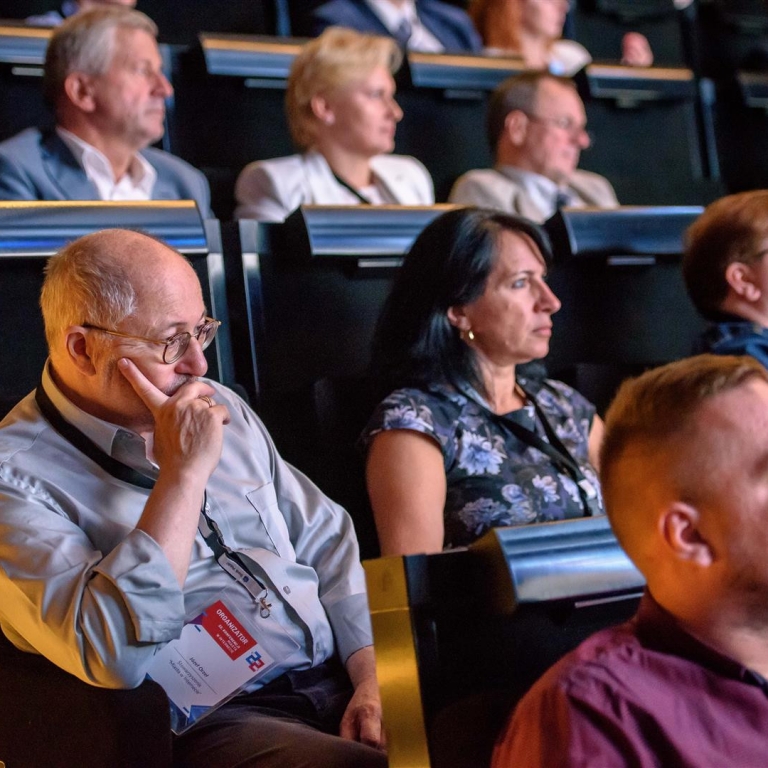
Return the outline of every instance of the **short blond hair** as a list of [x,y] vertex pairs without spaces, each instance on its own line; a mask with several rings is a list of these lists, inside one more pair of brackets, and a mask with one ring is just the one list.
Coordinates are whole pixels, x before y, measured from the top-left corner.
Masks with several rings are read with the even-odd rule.
[[[644,505],[633,489],[655,482],[668,483],[681,497],[692,498],[706,491],[706,474],[703,467],[717,460],[697,436],[696,413],[706,401],[739,387],[754,379],[768,382],[768,371],[753,358],[705,354],[674,362],[647,372],[622,384],[606,415],[605,429],[600,458],[600,479],[608,516],[620,542],[632,558],[631,531],[637,530],[636,510],[629,507]],[[641,463],[630,468],[631,458]],[[654,476],[660,472],[666,477]]]
[[288,80],[285,102],[288,124],[294,144],[303,151],[311,147],[315,139],[315,118],[311,106],[311,100],[315,95],[331,92],[358,81],[379,66],[384,67],[394,74],[402,62],[403,54],[393,39],[360,33],[350,29],[338,27],[329,27],[317,38],[307,43],[293,62]]

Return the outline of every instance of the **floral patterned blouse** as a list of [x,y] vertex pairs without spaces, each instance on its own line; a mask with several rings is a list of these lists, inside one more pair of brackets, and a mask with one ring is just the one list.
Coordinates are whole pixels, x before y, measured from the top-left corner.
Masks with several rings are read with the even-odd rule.
[[[531,402],[522,408],[500,416],[493,413],[484,399],[469,385],[459,390],[449,385],[433,385],[425,389],[407,388],[396,390],[379,404],[364,431],[361,440],[365,448],[378,432],[396,429],[414,430],[433,438],[442,451],[447,479],[447,493],[444,514],[446,548],[467,545],[493,527],[519,525],[583,516],[585,512],[577,485],[569,475],[562,474],[548,456],[519,439],[504,423],[511,419],[548,440]],[[570,452],[586,477],[599,490],[597,475],[588,458],[588,436],[596,409],[583,396],[561,382],[550,380],[527,381],[519,377],[518,381],[529,394],[534,397],[561,441]]]

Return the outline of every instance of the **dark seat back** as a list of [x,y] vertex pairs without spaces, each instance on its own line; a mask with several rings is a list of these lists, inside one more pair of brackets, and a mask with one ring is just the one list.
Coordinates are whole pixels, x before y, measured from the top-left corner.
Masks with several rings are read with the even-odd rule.
[[84,683],[40,656],[16,650],[0,632],[0,760],[10,768],[52,768],[169,768],[172,764],[172,746],[168,700],[162,688],[150,680],[133,690],[113,690],[98,688]]
[[[374,327],[402,256],[426,223],[439,214],[440,208],[305,207],[301,209],[282,225],[240,221],[241,254],[248,305],[247,326],[234,334],[238,379],[249,387],[260,413],[283,456],[304,471],[333,498],[346,506],[354,518],[363,551],[368,557],[378,552],[363,482],[362,455],[354,445],[375,404],[371,385],[366,379]],[[250,359],[250,370],[242,370]]]
[[556,262],[550,278],[550,285],[563,304],[553,319],[553,333],[549,354],[545,362],[550,375],[568,381],[604,411],[621,381],[629,375],[692,354],[705,325],[688,298],[680,268],[684,231],[701,214],[702,208],[655,208],[630,207],[613,210],[562,209],[545,225],[555,250]]
[[516,701],[550,665],[596,630],[627,619],[634,611],[643,580],[617,545],[605,518],[597,518],[493,530],[469,549],[438,554],[383,558],[365,563],[384,718],[388,734],[390,766],[430,766],[434,768],[488,765],[494,739]]

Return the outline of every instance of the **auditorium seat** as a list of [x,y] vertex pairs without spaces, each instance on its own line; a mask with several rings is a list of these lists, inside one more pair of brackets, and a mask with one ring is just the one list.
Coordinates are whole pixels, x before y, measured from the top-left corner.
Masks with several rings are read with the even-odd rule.
[[626,207],[613,210],[581,209],[563,209],[545,224],[555,252],[555,264],[548,281],[563,305],[553,317],[553,333],[546,365],[550,376],[565,380],[584,394],[604,413],[620,382],[629,375],[693,354],[698,339],[705,326],[687,296],[680,268],[684,232],[703,210],[699,207],[678,208]]
[[172,764],[172,748],[168,700],[162,688],[152,681],[146,681],[139,688],[131,690],[113,690],[93,687],[65,672],[41,656],[19,651],[0,632],[0,763],[10,768],[169,768]]
[[640,32],[648,38],[652,48],[656,65],[678,67],[687,65],[678,15],[672,0],[578,0],[573,6],[573,37],[586,47],[596,61],[620,61],[622,36],[629,31]]
[[201,279],[204,300],[210,312],[223,322],[214,342],[206,353],[209,364],[209,376],[225,383],[233,383],[234,377],[221,243],[217,220],[202,221],[193,201],[124,203],[95,202],[0,202],[0,304],[3,308],[3,331],[0,341],[3,361],[13,362],[0,367],[0,417],[37,385],[46,357],[46,346],[38,302],[46,259],[68,242],[89,232],[111,227],[140,229],[160,238],[183,253],[190,261]]
[[[247,220],[239,221],[240,257],[247,296],[248,318],[234,318],[234,351],[238,381],[247,387],[281,454],[313,479],[329,495],[347,508],[355,522],[363,553],[371,557],[378,549],[363,482],[362,455],[354,444],[376,402],[366,377],[374,326],[402,256],[423,227],[448,206],[423,208],[306,206],[282,224],[260,224]],[[234,263],[228,258],[228,272],[234,272]]]
[[53,116],[45,105],[42,96],[42,67],[50,31],[49,29],[29,28],[17,23],[0,21],[0,141],[6,139],[31,125],[52,125]]
[[614,185],[619,200],[625,205],[695,205],[709,202],[724,193],[716,172],[715,145],[710,142],[712,117],[710,106],[699,102],[699,84],[693,72],[687,69],[641,68],[592,64],[586,71],[586,81],[581,80],[589,128],[594,137],[594,145],[582,154],[580,167],[605,175]]
[[561,522],[495,529],[467,549],[434,554],[382,558],[365,562],[368,590],[390,768],[447,768],[488,765],[493,742],[514,704],[550,665],[598,629],[624,621],[634,612],[644,581],[614,539],[606,518],[585,518]]

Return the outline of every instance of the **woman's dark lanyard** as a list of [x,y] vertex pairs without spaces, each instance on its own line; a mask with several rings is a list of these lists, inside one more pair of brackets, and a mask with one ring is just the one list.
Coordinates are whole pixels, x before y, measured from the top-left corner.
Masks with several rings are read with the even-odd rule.
[[350,192],[364,205],[372,205],[371,201],[364,196],[356,189],[346,181],[334,172],[332,171],[333,175],[335,179],[339,184]]
[[592,516],[598,516],[603,514],[599,501],[597,491],[592,482],[586,477],[578,464],[556,433],[546,416],[534,397],[524,389],[520,387],[527,400],[532,404],[549,442],[545,440],[533,431],[510,419],[504,419],[503,423],[518,439],[548,456],[560,472],[571,477],[576,484],[578,488],[585,514]]
[[[60,435],[112,476],[126,483],[151,491],[156,484],[153,479],[112,458],[76,427],[64,419],[54,405],[41,385],[36,388],[35,397],[37,404],[45,418]],[[253,597],[260,607],[259,612],[263,619],[269,617],[271,604],[267,602],[268,591],[265,585],[251,570],[243,557],[224,543],[220,530],[215,522],[208,514],[209,506],[205,491],[200,514],[199,529],[206,543],[213,552],[218,563],[231,577],[242,584]]]

